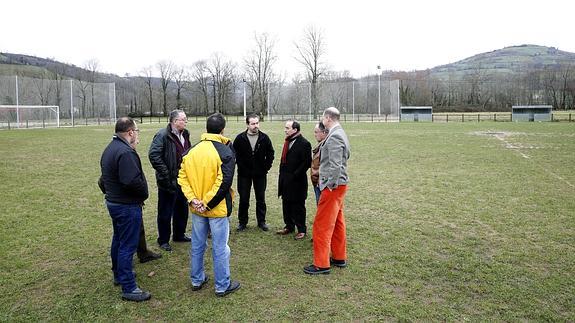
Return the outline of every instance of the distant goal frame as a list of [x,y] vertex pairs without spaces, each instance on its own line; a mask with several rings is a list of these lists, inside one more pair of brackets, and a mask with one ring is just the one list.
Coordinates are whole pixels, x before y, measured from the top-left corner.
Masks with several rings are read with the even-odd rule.
[[20,128],[20,109],[49,109],[56,114],[56,127],[60,128],[60,110],[59,106],[53,105],[0,105],[0,110],[5,109],[14,109],[16,112],[16,118],[17,128]]

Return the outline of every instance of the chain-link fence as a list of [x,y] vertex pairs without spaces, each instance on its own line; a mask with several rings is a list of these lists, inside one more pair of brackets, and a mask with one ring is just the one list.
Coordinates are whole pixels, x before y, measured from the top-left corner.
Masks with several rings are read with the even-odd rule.
[[[317,95],[318,109],[317,114],[321,114],[325,108],[334,106],[339,109],[342,114],[350,115],[353,119],[353,115],[369,115],[380,121],[397,121],[399,117],[399,82],[387,80],[369,81],[324,82],[317,85]],[[312,85],[308,83],[285,85],[270,85],[269,89],[267,113],[271,118],[278,115],[292,115],[307,116],[311,120],[314,114],[312,100]],[[246,99],[250,110],[251,96]]]
[[14,113],[18,106],[59,106],[59,112],[60,126],[72,126],[78,124],[89,124],[114,122],[116,115],[116,108],[115,87],[114,83],[97,83],[78,80],[55,78],[57,79],[11,76],[0,76],[0,105],[9,105],[15,108],[4,107],[0,109],[0,128],[9,126],[20,127],[40,124],[45,113],[39,113],[37,109],[32,112],[22,109],[23,114]]

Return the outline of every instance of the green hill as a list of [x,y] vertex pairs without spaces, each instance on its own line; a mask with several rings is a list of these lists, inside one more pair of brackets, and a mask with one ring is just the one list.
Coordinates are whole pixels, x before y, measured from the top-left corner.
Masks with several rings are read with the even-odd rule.
[[534,45],[520,45],[507,47],[489,52],[483,53],[449,64],[435,67],[430,70],[432,76],[439,78],[446,78],[450,76],[453,78],[463,77],[468,74],[474,73],[479,69],[483,73],[500,75],[522,73],[532,71],[547,69],[559,69],[563,66],[568,65],[575,65],[575,53],[563,51],[553,47],[549,47]]

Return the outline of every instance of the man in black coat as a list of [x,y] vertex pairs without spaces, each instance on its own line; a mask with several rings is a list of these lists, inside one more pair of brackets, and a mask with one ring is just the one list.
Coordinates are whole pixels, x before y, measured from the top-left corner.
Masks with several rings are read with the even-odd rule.
[[286,136],[282,151],[279,175],[278,188],[278,196],[282,196],[282,208],[285,227],[275,233],[285,235],[292,233],[296,226],[298,231],[294,238],[301,241],[306,235],[306,214],[305,201],[307,197],[308,184],[306,171],[310,168],[311,162],[311,144],[301,134],[300,124],[294,120],[288,120],[285,124],[285,132]]
[[241,231],[246,229],[248,221],[248,213],[251,187],[253,182],[256,203],[256,216],[258,227],[264,231],[268,231],[269,229],[266,223],[266,210],[265,193],[267,185],[267,174],[272,165],[274,157],[274,150],[271,141],[267,135],[259,130],[259,117],[255,114],[250,114],[246,118],[247,129],[236,136],[233,145],[236,155],[236,163],[238,168],[237,187],[240,200],[238,214],[239,224],[236,230]]
[[166,128],[159,130],[154,137],[149,150],[149,159],[156,172],[156,177],[158,189],[158,214],[157,218],[158,230],[158,237],[157,241],[160,247],[166,251],[171,251],[172,249],[169,243],[171,232],[170,226],[173,220],[173,241],[178,242],[189,242],[191,239],[185,235],[189,213],[188,208],[188,203],[177,182],[180,167],[184,153],[191,147],[188,130],[186,129],[187,121],[186,114],[181,110],[173,110],[169,116],[169,123]]
[[151,298],[151,293],[142,290],[137,286],[132,267],[133,256],[137,248],[140,229],[142,225],[142,208],[144,201],[149,197],[147,183],[142,167],[140,158],[135,149],[139,141],[139,130],[134,120],[128,117],[123,117],[118,119],[115,126],[115,135],[102,154],[100,163],[101,169],[101,176],[98,182],[100,188],[105,195],[106,203],[113,225],[113,234],[111,248],[112,269],[114,276],[114,283],[122,286],[122,298],[131,301],[145,301]]

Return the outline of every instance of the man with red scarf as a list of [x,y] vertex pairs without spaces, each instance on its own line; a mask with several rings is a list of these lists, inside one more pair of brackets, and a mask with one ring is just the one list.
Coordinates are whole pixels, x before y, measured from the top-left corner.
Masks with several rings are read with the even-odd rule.
[[310,168],[311,162],[311,144],[301,134],[300,124],[294,120],[288,120],[285,124],[285,133],[286,135],[282,151],[279,174],[278,187],[278,196],[282,196],[282,208],[284,221],[285,225],[283,229],[277,231],[276,233],[282,235],[286,235],[294,232],[296,227],[298,231],[294,238],[298,241],[306,237],[306,214],[305,201],[307,197],[308,184],[306,171]]

